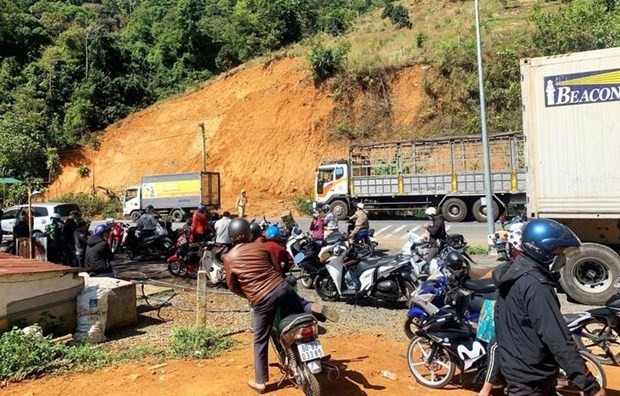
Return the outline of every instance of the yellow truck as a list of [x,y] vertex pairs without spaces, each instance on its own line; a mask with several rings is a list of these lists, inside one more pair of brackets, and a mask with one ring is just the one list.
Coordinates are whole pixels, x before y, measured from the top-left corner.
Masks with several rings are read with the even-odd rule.
[[193,172],[187,173],[142,176],[140,185],[127,187],[123,196],[123,214],[130,217],[135,221],[139,218],[141,213],[148,205],[152,205],[159,214],[169,215],[172,221],[179,222],[183,221],[189,216],[190,212],[202,204],[209,209],[218,209],[220,205],[220,174],[216,172]]

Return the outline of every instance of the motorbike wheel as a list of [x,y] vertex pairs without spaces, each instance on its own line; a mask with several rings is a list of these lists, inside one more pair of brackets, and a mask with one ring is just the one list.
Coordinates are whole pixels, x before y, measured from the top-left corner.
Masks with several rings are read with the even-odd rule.
[[330,275],[322,276],[320,275],[316,277],[314,285],[317,295],[322,299],[326,301],[337,301],[340,296],[333,280]]
[[304,288],[309,289],[313,289],[314,287],[314,281],[315,281],[314,277],[309,274],[306,270],[302,268],[300,271],[300,278],[299,282]]
[[[587,351],[603,364],[613,365],[615,362],[620,360],[620,329],[611,327],[603,319],[592,318],[583,322],[579,332],[573,335],[574,340],[579,349]],[[613,360],[610,354],[614,356]]]
[[181,267],[182,265],[179,260],[168,263],[168,271],[171,275],[175,277],[179,277],[180,275]]
[[[603,367],[596,357],[589,353],[581,350],[579,352],[585,363],[587,369],[597,380],[602,389],[605,389],[607,384],[607,379],[605,371]],[[564,370],[560,369],[558,373],[556,389],[557,394],[562,395],[573,395],[577,393],[581,393],[580,390],[569,381]]]
[[320,384],[315,376],[306,365],[302,363],[298,368],[301,372],[302,383],[298,383],[299,387],[303,392],[305,396],[321,396],[321,389]]
[[374,254],[374,246],[372,242],[369,237],[367,237],[363,239],[364,246],[365,244],[369,252],[369,257],[372,257]]
[[443,346],[438,345],[431,362],[426,361],[431,353],[433,348],[431,341],[421,337],[415,337],[410,342],[407,353],[407,362],[410,371],[418,383],[424,386],[435,389],[440,389],[446,386],[452,379],[455,373],[456,368],[456,364],[452,361],[448,352]]

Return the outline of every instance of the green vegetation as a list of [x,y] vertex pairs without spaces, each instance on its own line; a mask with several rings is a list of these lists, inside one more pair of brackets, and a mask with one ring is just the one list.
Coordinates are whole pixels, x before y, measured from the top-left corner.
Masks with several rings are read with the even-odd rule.
[[220,350],[231,348],[232,342],[229,338],[223,338],[220,331],[200,326],[188,327],[179,327],[174,329],[173,335],[171,343],[174,356],[181,358],[206,358],[211,357]]
[[488,247],[472,246],[471,246],[467,248],[467,253],[473,255],[484,255],[488,254]]
[[311,215],[313,210],[312,205],[312,200],[300,195],[295,197],[292,202],[293,206],[300,214]]
[[161,358],[210,358],[222,350],[230,347],[233,342],[228,338],[223,337],[221,332],[211,329],[202,327],[180,328],[175,329],[170,347],[136,347],[117,352],[109,352],[99,347],[88,344],[70,345],[52,342],[49,337],[42,337],[34,331],[26,334],[16,327],[0,336],[0,359],[3,363],[0,367],[0,381],[9,380],[20,380],[27,377],[41,374],[74,370],[80,371],[96,369],[108,365],[118,364],[142,359],[148,356],[157,356]]
[[[375,140],[419,136],[478,133],[479,96],[472,2],[457,0],[416,0],[408,3],[389,0],[165,0],[122,1],[118,0],[0,0],[0,176],[34,181],[53,180],[60,168],[59,156],[82,144],[98,149],[97,131],[156,101],[202,83],[208,78],[278,49],[271,59],[283,56],[305,56],[315,78],[333,92],[338,104],[328,129],[335,138]],[[550,0],[534,3],[517,0],[481,1],[481,21],[489,130],[493,132],[521,129],[519,58],[620,46],[620,8],[617,0]],[[394,70],[420,64],[421,88],[425,95],[416,119],[396,125],[392,117],[393,87]],[[22,187],[8,187],[11,203],[25,199]],[[80,176],[87,177],[87,168],[80,168]],[[412,85],[411,94],[419,92]]]
[[57,197],[52,201],[61,202],[72,202],[77,203],[81,210],[84,217],[89,218],[96,215],[101,215],[105,218],[115,218],[122,214],[122,205],[120,200],[103,198],[94,193],[69,193]]

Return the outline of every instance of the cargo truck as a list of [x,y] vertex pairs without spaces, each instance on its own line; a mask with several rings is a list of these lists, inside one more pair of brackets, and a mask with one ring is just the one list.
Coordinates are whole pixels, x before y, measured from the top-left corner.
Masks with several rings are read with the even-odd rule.
[[584,243],[582,253],[569,257],[561,275],[563,289],[575,300],[588,304],[602,304],[615,293],[614,284],[620,273],[620,257],[617,253],[620,246],[620,48],[614,48],[548,57],[522,59],[520,63],[524,134],[526,139],[527,185],[527,211],[530,218],[550,218],[569,225]]
[[170,216],[171,220],[177,222],[184,221],[189,215],[194,210],[201,204],[210,209],[216,209],[220,207],[220,174],[216,172],[193,172],[188,173],[142,176],[140,185],[126,188],[123,198],[123,215],[131,217],[135,222],[147,206],[152,205],[157,213]]
[[[324,162],[316,170],[314,198],[318,205],[330,204],[334,214],[342,220],[353,213],[355,203],[362,202],[369,211],[388,212],[408,211],[415,207],[435,206],[439,208],[448,221],[459,222],[469,218],[486,221],[486,210],[482,145],[481,136],[460,136],[350,145],[348,159]],[[522,133],[510,133],[492,135],[489,139],[489,149],[491,160],[493,196],[493,211],[496,217],[510,204],[523,207],[525,203],[525,166]]]

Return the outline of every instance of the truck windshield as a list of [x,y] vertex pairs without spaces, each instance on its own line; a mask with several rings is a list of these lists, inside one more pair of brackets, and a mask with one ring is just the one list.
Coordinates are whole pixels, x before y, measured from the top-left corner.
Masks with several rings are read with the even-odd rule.
[[333,168],[328,168],[330,169],[319,169],[317,177],[317,181],[325,183],[333,180]]
[[128,189],[127,191],[126,189],[125,200],[126,201],[136,198],[138,194],[138,190],[136,189]]

